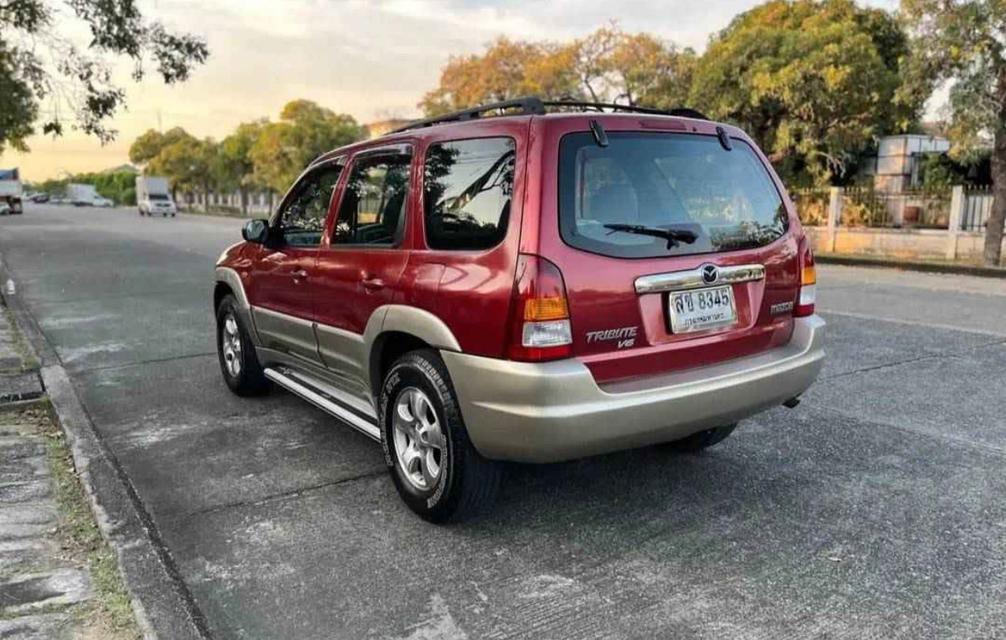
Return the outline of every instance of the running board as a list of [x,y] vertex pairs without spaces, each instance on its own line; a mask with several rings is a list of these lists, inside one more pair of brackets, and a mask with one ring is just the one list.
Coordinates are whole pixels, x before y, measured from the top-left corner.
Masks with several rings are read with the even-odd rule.
[[286,367],[269,367],[264,370],[264,376],[293,393],[297,395],[377,441],[381,441],[381,433],[375,416],[365,414],[353,406],[345,393],[326,383],[313,377]]

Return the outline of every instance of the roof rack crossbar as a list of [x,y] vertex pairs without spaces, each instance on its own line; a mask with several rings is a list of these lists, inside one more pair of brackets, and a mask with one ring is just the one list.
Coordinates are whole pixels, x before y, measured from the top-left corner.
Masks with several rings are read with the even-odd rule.
[[545,109],[543,102],[539,98],[532,96],[526,96],[520,98],[482,105],[429,118],[416,121],[389,133],[394,133],[446,123],[480,118],[484,113],[494,111],[502,112],[509,111],[515,111],[520,114],[527,115],[544,115]]
[[691,108],[676,108],[667,110],[623,104],[569,100],[544,101],[535,96],[526,96],[510,100],[487,104],[416,121],[388,133],[392,134],[442,124],[477,119],[490,112],[497,112],[500,116],[507,112],[523,115],[544,115],[549,107],[561,109],[589,110],[599,112],[610,111],[693,118],[694,119],[709,120],[705,115]]

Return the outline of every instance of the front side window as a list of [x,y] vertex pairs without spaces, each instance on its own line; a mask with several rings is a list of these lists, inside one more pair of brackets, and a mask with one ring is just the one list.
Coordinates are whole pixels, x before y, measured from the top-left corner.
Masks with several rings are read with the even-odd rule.
[[319,246],[331,201],[333,191],[337,185],[342,169],[342,164],[333,164],[318,169],[303,177],[296,187],[280,216],[278,228],[285,243],[292,246]]
[[397,153],[390,155],[377,155],[358,159],[354,164],[341,201],[332,244],[394,245],[401,237],[404,227],[409,186],[410,155]]
[[427,244],[430,248],[452,250],[475,250],[491,248],[501,242],[507,230],[513,188],[515,161],[515,144],[511,138],[489,138],[454,141],[432,145],[427,152],[424,173],[424,213]]
[[763,246],[781,237],[788,228],[787,212],[768,172],[748,144],[735,139],[732,150],[723,149],[717,137],[687,134],[608,132],[609,146],[599,147],[589,132],[565,135],[560,145],[559,185],[560,231],[565,242],[574,247],[612,257],[639,258],[718,252]]

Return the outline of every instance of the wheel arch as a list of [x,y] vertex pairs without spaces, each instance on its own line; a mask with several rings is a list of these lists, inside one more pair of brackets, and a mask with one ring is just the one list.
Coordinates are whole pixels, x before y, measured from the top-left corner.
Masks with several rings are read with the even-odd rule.
[[365,352],[367,356],[362,364],[366,367],[365,375],[376,403],[385,372],[396,359],[405,353],[419,349],[429,348],[461,352],[461,348],[451,329],[439,318],[430,312],[414,307],[402,305],[385,305],[376,310],[369,321],[364,334]]
[[256,345],[260,344],[251,309],[244,287],[237,272],[233,269],[228,267],[216,267],[215,272],[215,283],[213,297],[213,310],[215,314],[223,298],[228,294],[233,295],[237,303],[239,313],[253,341]]

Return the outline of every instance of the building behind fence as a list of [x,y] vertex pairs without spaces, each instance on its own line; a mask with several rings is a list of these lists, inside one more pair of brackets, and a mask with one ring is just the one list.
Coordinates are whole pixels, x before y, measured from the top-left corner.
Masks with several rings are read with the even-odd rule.
[[887,193],[869,189],[836,187],[822,190],[795,191],[792,195],[802,222],[816,251],[830,253],[865,254],[914,259],[939,259],[979,261],[983,256],[985,227],[991,212],[993,197],[990,189],[956,186],[946,191],[928,192]]

